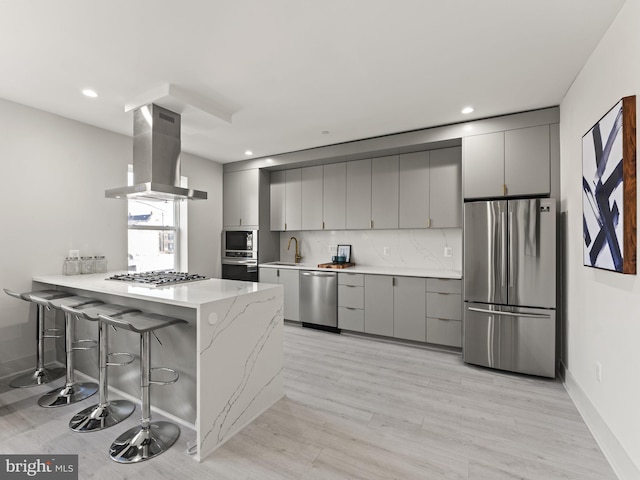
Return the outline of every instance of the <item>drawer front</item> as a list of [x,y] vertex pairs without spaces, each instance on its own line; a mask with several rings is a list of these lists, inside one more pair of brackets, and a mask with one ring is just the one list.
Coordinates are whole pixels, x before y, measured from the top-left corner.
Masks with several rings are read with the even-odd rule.
[[362,309],[364,308],[364,288],[355,286],[345,285],[338,285],[338,306]]
[[360,287],[364,286],[364,274],[344,273],[338,273],[338,284],[343,285],[360,286]]
[[429,292],[450,293],[461,294],[462,281],[458,279],[447,279],[427,278],[426,283],[426,291]]
[[462,322],[458,320],[446,320],[434,318],[426,318],[426,339],[428,343],[436,344],[460,348],[462,344]]
[[362,332],[364,331],[364,310],[360,309],[355,309],[343,307],[338,307],[338,327],[341,329]]
[[461,295],[457,294],[447,294],[427,292],[426,296],[426,311],[427,317],[456,320],[462,320],[462,306]]

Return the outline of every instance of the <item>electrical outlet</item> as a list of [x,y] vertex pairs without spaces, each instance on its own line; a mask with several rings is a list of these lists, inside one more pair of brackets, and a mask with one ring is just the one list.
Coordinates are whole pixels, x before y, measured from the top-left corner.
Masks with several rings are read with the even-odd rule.
[[445,247],[444,250],[444,257],[452,257],[452,248],[450,247]]
[[596,362],[596,378],[598,382],[601,382],[602,380],[602,365],[600,362]]
[[390,254],[390,248],[388,246],[384,246],[383,249],[383,255],[385,256],[389,256]]
[[331,245],[327,248],[329,249],[329,254],[335,256],[337,253],[337,246],[335,245]]

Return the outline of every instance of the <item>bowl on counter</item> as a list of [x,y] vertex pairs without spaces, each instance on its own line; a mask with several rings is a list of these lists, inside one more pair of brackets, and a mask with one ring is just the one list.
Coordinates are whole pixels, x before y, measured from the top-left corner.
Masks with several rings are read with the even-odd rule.
[[344,256],[332,256],[332,262],[334,263],[341,264],[346,263],[346,257]]

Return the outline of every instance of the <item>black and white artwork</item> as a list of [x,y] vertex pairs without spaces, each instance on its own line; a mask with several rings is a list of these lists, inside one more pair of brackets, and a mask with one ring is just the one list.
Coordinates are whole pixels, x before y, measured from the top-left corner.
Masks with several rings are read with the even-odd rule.
[[[623,107],[624,98],[601,118],[583,137],[582,149],[583,153],[583,231],[584,265],[624,273],[635,273],[635,253],[633,257],[633,272],[629,271],[629,262],[625,262],[625,241],[632,241],[635,251],[635,145],[633,145],[633,178],[625,179],[625,152],[629,152],[624,144],[625,112],[629,110]],[[629,188],[625,188],[625,182],[633,183],[633,204],[629,205]],[[630,225],[625,226],[625,222],[633,221],[634,239],[625,238],[630,232]],[[635,137],[635,117],[633,127]],[[633,108],[635,115],[635,96]],[[630,211],[624,212],[627,207]]]

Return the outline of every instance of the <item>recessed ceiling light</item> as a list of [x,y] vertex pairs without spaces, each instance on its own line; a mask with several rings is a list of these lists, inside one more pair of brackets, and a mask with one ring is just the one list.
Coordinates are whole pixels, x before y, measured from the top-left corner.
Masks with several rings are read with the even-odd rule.
[[474,112],[474,108],[470,106],[466,106],[468,107],[464,107],[461,111],[462,114],[469,114],[473,112]]
[[81,92],[86,96],[91,98],[95,98],[99,96],[98,95],[94,90],[90,89],[85,89]]
[[249,156],[253,155],[253,152],[250,150],[246,150],[245,153],[245,155]]

